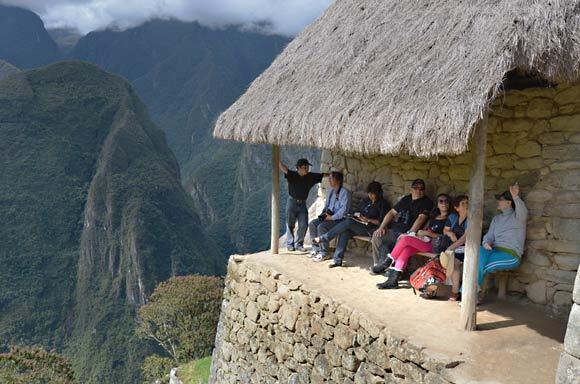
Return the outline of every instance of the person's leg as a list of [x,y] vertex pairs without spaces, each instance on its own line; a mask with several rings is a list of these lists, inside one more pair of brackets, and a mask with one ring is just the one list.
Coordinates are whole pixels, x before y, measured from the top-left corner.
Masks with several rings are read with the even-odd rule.
[[[332,221],[321,221],[318,226],[317,229],[318,237],[322,237],[323,236],[333,228],[340,224],[342,222]],[[319,253],[324,256],[326,256],[328,250],[329,242],[327,241],[321,241],[319,244]]]
[[492,249],[494,250],[488,251],[485,258],[480,258],[479,266],[478,281],[479,286],[481,287],[484,281],[486,275],[493,272],[503,270],[509,270],[517,268],[520,264],[520,260],[514,256],[508,253],[496,249]]
[[375,265],[379,265],[383,259],[382,254],[383,250],[383,246],[387,239],[388,229],[384,235],[380,236],[375,233],[373,233],[371,240],[372,249],[373,263]]
[[333,260],[335,265],[342,265],[344,254],[348,245],[349,240],[352,238],[353,234],[352,230],[347,229],[347,230],[342,232],[339,236],[337,241],[337,245],[333,256]]
[[[308,228],[309,228],[309,234],[311,239],[313,239],[319,236],[318,230],[318,226],[322,223],[322,220],[318,218],[314,219],[314,220],[310,221]],[[319,249],[319,245],[314,242],[312,242],[312,250],[314,251],[318,251]]]
[[287,201],[286,210],[286,228],[287,244],[287,248],[290,250],[294,248],[294,230],[297,218],[295,213],[294,206],[295,205],[294,201],[289,198]]
[[352,220],[342,220],[344,221],[337,222],[336,225],[332,226],[327,232],[320,236],[319,237],[320,241],[323,242],[328,242],[350,227]]
[[298,223],[297,238],[295,242],[295,248],[303,248],[304,239],[307,231],[308,225],[308,211],[306,206],[306,202],[301,204],[297,204],[297,219]]
[[450,301],[457,301],[459,295],[459,291],[461,282],[462,274],[463,263],[457,259],[454,259],[454,267],[453,272],[451,276],[452,285],[451,290]]

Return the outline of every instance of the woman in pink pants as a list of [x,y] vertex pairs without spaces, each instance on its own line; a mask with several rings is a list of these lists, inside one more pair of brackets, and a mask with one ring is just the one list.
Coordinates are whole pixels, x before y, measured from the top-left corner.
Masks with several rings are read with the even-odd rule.
[[398,240],[392,252],[386,256],[392,259],[391,267],[387,273],[387,280],[382,284],[384,289],[392,289],[398,287],[398,281],[411,256],[419,252],[432,252],[432,238],[442,235],[445,224],[449,215],[452,211],[451,199],[449,195],[440,193],[437,197],[437,206],[432,212],[428,226],[425,230],[421,230],[415,235],[401,235]]

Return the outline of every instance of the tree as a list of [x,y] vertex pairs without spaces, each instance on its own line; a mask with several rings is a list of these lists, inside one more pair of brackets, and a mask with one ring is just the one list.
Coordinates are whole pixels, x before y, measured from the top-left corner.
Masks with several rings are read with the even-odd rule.
[[214,344],[216,331],[221,305],[223,286],[223,278],[208,276],[194,275],[190,276],[174,277],[158,285],[151,296],[149,302],[139,309],[137,333],[142,337],[156,341],[176,362],[182,362],[210,355]]
[[29,347],[11,346],[9,353],[0,354],[0,383],[25,384],[70,384],[75,383],[74,374],[69,361],[61,355],[53,351],[47,351],[40,347]]

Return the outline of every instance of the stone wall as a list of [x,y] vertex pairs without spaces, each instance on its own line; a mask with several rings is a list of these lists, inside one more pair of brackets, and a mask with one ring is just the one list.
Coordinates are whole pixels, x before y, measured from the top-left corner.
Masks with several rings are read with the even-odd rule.
[[210,383],[305,383],[411,383],[442,384],[451,382],[444,377],[459,363],[428,355],[424,350],[415,346],[369,320],[362,314],[302,286],[301,282],[290,279],[264,265],[241,262],[242,257],[232,256],[229,263],[221,315],[216,338]]
[[573,298],[574,303],[571,310],[569,318],[567,330],[564,343],[564,351],[561,356],[556,379],[556,384],[578,384],[580,381],[580,269],[576,276],[576,280]]
[[[530,213],[528,225],[526,254],[515,278],[510,279],[509,290],[524,293],[535,303],[546,304],[559,311],[568,311],[571,305],[573,285],[580,257],[580,86],[560,86],[555,88],[537,88],[509,92],[495,103],[489,119],[485,190],[485,215],[487,224],[494,213],[496,204],[492,194],[506,190],[511,182],[518,181]],[[368,182],[375,180],[381,182],[387,196],[392,203],[409,191],[410,181],[416,178],[424,178],[427,183],[427,193],[434,198],[439,191],[454,194],[467,193],[471,167],[471,153],[466,153],[458,156],[420,159],[403,156],[394,157],[382,156],[368,157],[352,156],[324,151],[322,157],[322,171],[340,170],[345,173],[346,187],[354,191],[363,191]],[[319,194],[321,200],[325,193],[323,187]]]

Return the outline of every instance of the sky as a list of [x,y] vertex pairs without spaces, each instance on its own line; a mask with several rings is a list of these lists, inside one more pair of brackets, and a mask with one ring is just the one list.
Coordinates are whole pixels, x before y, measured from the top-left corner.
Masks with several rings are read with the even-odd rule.
[[29,9],[40,15],[47,28],[73,28],[84,34],[88,32],[113,26],[123,29],[135,26],[154,18],[174,18],[184,21],[196,21],[203,25],[217,27],[227,25],[241,25],[250,26],[267,24],[269,32],[290,36],[294,36],[323,13],[332,0],[0,0],[2,4],[13,5]]

